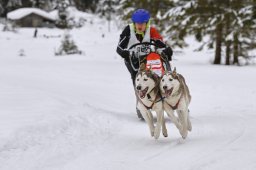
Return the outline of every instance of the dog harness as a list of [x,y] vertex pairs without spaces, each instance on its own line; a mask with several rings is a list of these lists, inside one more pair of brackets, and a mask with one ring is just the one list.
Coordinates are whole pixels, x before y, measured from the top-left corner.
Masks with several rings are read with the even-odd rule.
[[173,110],[176,110],[179,104],[181,97],[180,97],[176,105],[174,106],[173,106],[166,102]]
[[[178,101],[175,106],[170,105],[167,101],[166,103],[174,110],[176,110],[180,102],[182,96],[182,92],[181,95]],[[165,98],[166,98],[166,97],[165,96]]]
[[139,98],[141,102],[147,109],[148,110],[152,109],[152,108],[154,104],[164,100],[165,97],[162,97],[162,96],[159,90],[158,89],[157,95],[155,99],[156,100],[151,100],[151,96],[148,94],[152,93],[150,92],[153,91],[156,87],[152,89],[147,95],[148,100],[152,102],[152,105],[150,106],[149,107],[144,104],[140,98]]

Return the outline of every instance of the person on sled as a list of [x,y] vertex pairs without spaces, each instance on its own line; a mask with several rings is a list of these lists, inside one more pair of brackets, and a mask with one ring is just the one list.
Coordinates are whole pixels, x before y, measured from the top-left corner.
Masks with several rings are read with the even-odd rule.
[[[156,47],[164,49],[162,52],[161,57],[167,68],[168,69],[170,69],[170,66],[169,61],[171,61],[173,52],[171,48],[163,42],[163,38],[162,37],[159,33],[154,27],[150,25],[150,14],[147,10],[143,9],[139,9],[135,11],[134,11],[131,18],[132,22],[132,23],[126,26],[122,32],[120,36],[120,39],[116,50],[119,55],[123,58],[126,66],[131,75],[132,82],[134,87],[135,83],[135,78],[138,71],[134,69],[133,65],[138,65],[138,59],[132,59],[133,55],[131,55],[131,51],[129,51],[129,48],[133,46],[135,44],[145,42],[154,42]],[[137,110],[137,114],[139,118],[143,119],[138,109],[135,110]]]

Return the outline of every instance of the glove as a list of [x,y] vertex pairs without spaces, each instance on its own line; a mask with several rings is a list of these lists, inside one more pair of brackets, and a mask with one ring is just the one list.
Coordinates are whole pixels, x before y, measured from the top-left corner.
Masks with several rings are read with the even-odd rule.
[[127,50],[123,50],[122,53],[121,57],[128,61],[130,54],[131,53]]
[[165,43],[160,40],[154,40],[154,41],[156,45],[156,47],[161,48],[165,48],[167,46],[164,44]]
[[168,61],[171,61],[172,59],[173,52],[171,48],[169,46],[165,48],[162,53],[164,53],[162,55],[167,57]]

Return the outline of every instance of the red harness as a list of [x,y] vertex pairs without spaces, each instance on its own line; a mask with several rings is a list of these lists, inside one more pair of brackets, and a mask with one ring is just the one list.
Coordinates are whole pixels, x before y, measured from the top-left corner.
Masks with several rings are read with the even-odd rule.
[[173,110],[176,110],[179,104],[181,97],[180,98],[175,106],[173,106],[169,104],[166,102]]

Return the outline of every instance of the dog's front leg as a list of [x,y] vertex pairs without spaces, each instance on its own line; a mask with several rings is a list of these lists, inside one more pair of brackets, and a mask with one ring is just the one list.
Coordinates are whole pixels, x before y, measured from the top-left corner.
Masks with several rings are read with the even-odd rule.
[[147,110],[148,115],[150,123],[153,125],[154,125],[154,120],[152,112],[149,110]]
[[[150,130],[150,134],[153,138],[154,135],[154,132],[155,128],[153,122],[153,118],[152,113],[148,111],[146,107],[142,104],[139,102],[138,105],[138,107],[137,107],[140,111],[144,119],[148,125]],[[148,115],[150,115],[151,113],[151,116]]]
[[163,115],[164,115],[162,103],[159,103],[159,105],[158,103],[154,109],[156,111],[157,117],[156,127],[154,133],[155,140],[156,139],[158,139],[160,135],[162,125],[163,121]]
[[187,122],[187,126],[189,126],[186,128],[190,131],[192,131],[192,125],[190,119],[189,112],[188,110]]
[[164,103],[164,109],[167,113],[172,122],[173,122],[178,129],[179,130],[182,128],[179,120],[174,114],[174,110],[165,102]]
[[188,118],[188,114],[186,110],[177,110],[177,111],[182,127],[180,130],[180,133],[183,139],[185,139],[187,137],[188,131],[188,125],[187,127],[188,123],[187,125],[188,121],[187,123]]
[[157,112],[157,120],[156,127],[154,133],[155,140],[156,139],[158,139],[160,135],[162,123],[163,122],[162,118],[163,120],[163,112],[161,111],[159,112]]
[[166,124],[164,116],[164,112],[163,114],[162,121],[162,133],[164,137],[168,137],[168,132],[167,131]]

